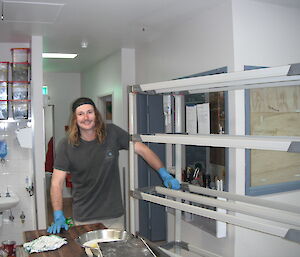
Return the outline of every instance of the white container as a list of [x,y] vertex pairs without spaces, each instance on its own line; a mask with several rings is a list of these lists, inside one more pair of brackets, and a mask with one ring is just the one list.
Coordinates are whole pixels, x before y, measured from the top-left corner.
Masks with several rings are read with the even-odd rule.
[[15,100],[28,100],[28,97],[29,83],[25,81],[24,82],[22,81],[14,82],[13,80],[12,85],[12,98]]
[[13,48],[11,49],[12,55],[12,62],[29,62],[29,60],[30,48]]
[[0,101],[0,120],[4,120],[8,119],[8,102],[6,101]]
[[28,62],[21,62],[17,63],[12,63],[12,80],[15,81],[29,81],[30,79],[30,66]]
[[0,62],[0,81],[8,81],[8,75],[9,63],[7,62]]
[[27,127],[15,131],[17,138],[17,139],[19,143],[22,148],[32,148],[32,128],[28,127]]
[[0,100],[7,100],[8,98],[8,89],[7,91],[8,87],[7,89],[8,83],[6,82],[1,82],[0,80]]
[[13,117],[15,120],[22,119],[28,119],[29,113],[29,101],[24,100],[20,100],[20,101],[17,100],[13,102]]

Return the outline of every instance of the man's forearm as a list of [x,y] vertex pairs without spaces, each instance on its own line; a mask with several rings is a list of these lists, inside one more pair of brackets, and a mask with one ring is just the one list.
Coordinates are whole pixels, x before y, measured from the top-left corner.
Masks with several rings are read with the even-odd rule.
[[138,153],[151,167],[157,171],[158,170],[164,166],[160,159],[159,158],[152,150],[142,143],[138,142],[136,142],[135,145],[135,149],[136,153]]
[[52,205],[54,211],[58,210],[62,210],[63,209],[63,205],[62,186],[60,185],[53,185],[52,184],[50,193],[51,197],[51,201]]

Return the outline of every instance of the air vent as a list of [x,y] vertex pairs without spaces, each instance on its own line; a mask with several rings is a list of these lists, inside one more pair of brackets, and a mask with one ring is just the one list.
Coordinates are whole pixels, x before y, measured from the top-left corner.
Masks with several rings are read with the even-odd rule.
[[52,3],[33,2],[15,1],[3,1],[3,11],[4,21],[7,22],[33,23],[47,23],[51,24],[55,22],[58,18],[64,4]]

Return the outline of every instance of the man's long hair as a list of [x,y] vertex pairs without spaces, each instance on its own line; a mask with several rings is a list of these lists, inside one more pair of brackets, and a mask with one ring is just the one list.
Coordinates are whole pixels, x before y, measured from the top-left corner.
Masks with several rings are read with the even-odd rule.
[[[68,131],[68,141],[71,145],[75,146],[79,146],[80,142],[80,131],[78,126],[77,123],[76,111],[73,111],[71,115],[69,128]],[[97,108],[94,107],[95,117],[95,130],[97,138],[98,142],[102,144],[104,140],[106,135],[106,127],[101,115]]]

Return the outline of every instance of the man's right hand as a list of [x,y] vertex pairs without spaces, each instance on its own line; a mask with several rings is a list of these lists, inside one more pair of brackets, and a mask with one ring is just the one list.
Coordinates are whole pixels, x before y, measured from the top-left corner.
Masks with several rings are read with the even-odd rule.
[[62,210],[56,210],[58,211],[54,211],[54,223],[50,226],[48,227],[47,232],[53,234],[60,233],[61,229],[69,230],[68,229],[68,225],[66,223],[66,219]]

